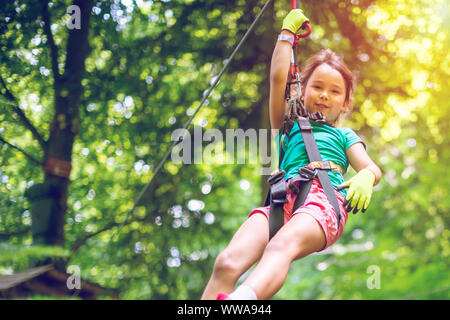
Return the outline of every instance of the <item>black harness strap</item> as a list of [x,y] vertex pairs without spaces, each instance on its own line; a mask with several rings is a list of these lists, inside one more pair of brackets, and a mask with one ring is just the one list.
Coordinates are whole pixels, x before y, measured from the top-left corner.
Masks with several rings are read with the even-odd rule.
[[274,173],[272,173],[268,180],[270,187],[264,206],[270,205],[269,228],[269,238],[271,239],[275,234],[284,224],[284,212],[283,207],[286,202],[287,189],[285,179],[285,171],[280,169],[281,164],[284,157],[283,140],[286,136],[288,136],[295,122],[286,117],[284,123],[280,145],[280,151],[278,165],[278,170]]
[[284,224],[284,212],[283,207],[287,200],[286,196],[287,194],[287,189],[285,179],[285,170],[279,170],[273,174],[269,177],[268,181],[270,185],[270,189],[268,195],[270,207],[269,224],[269,238],[272,238],[275,234]]
[[[313,179],[317,176],[317,170],[312,170],[306,167],[302,167],[298,170],[299,174],[291,178],[290,181],[289,186],[292,193],[297,194],[292,211],[293,212],[304,203],[310,190],[312,183]],[[295,182],[299,182],[299,187],[298,189]]]
[[[321,156],[314,138],[312,131],[312,127],[308,118],[298,116],[296,120],[302,134],[302,135],[307,153],[310,162],[317,161],[321,161]],[[321,185],[328,200],[334,209],[337,219],[337,229],[339,229],[341,216],[340,211],[339,204],[335,192],[328,175],[327,170],[315,169]]]

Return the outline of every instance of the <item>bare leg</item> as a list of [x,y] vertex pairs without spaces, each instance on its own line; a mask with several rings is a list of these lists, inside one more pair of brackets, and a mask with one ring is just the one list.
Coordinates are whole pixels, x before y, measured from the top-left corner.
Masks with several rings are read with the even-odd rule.
[[240,276],[250,268],[261,256],[268,242],[269,234],[268,220],[264,215],[259,213],[253,215],[244,222],[235,234],[229,244],[219,255],[216,259],[212,275],[202,295],[202,299],[216,299],[218,292],[231,293],[234,289],[235,285]]
[[325,241],[325,235],[320,225],[314,218],[307,214],[300,213],[296,215],[278,231],[268,244],[259,263],[249,276],[244,282],[244,284],[250,286],[254,291],[259,299],[268,299],[274,295],[282,286],[288,273],[291,262],[306,256],[323,248]]

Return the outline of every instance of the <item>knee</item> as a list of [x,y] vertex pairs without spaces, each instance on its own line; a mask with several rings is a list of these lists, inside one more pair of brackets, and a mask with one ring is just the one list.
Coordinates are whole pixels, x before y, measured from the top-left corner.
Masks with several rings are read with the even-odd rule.
[[275,254],[280,254],[287,258],[293,260],[297,253],[301,244],[286,236],[287,235],[279,234],[270,240],[265,250],[265,255],[266,253]]
[[283,236],[278,235],[276,236],[270,240],[265,250],[267,252],[282,252],[286,250],[286,246],[289,242],[288,241],[286,242]]
[[214,268],[214,272],[216,276],[223,276],[229,278],[235,278],[237,279],[240,275],[240,269],[236,260],[231,252],[224,250],[217,257],[215,261]]

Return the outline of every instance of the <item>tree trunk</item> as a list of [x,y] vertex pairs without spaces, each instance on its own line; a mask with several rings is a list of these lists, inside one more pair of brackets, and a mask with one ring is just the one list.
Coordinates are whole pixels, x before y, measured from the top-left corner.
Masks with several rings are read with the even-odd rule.
[[80,103],[83,93],[81,82],[85,72],[85,60],[89,52],[88,34],[89,30],[89,21],[94,0],[76,0],[72,3],[80,8],[80,28],[69,30],[66,55],[65,70],[63,76],[54,75],[54,107],[55,113],[50,129],[50,133],[45,154],[45,176],[44,185],[49,186],[53,203],[46,244],[64,246],[64,226],[67,209],[67,196],[73,144],[80,127],[79,114]]

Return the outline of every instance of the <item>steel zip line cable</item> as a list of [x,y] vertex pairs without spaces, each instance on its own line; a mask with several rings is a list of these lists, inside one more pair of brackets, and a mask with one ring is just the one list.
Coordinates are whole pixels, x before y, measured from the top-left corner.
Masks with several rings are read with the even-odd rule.
[[[222,69],[216,77],[204,95],[203,98],[198,106],[195,111],[185,124],[183,128],[185,130],[188,128],[197,113],[207,99],[214,88],[217,84],[221,77],[240,48],[264,12],[266,8],[273,0],[267,0],[263,7],[240,41],[228,59],[225,60],[226,62]],[[170,147],[167,151],[162,159],[157,166],[152,176],[148,182],[141,191],[138,196],[134,203],[132,208],[127,212],[125,217],[118,227],[118,228],[109,241],[108,246],[113,241],[114,237],[118,234],[130,215],[134,210],[137,206],[144,194],[150,186],[154,178],[158,173],[172,151],[176,144],[184,139],[184,137],[178,141],[174,141]]]

